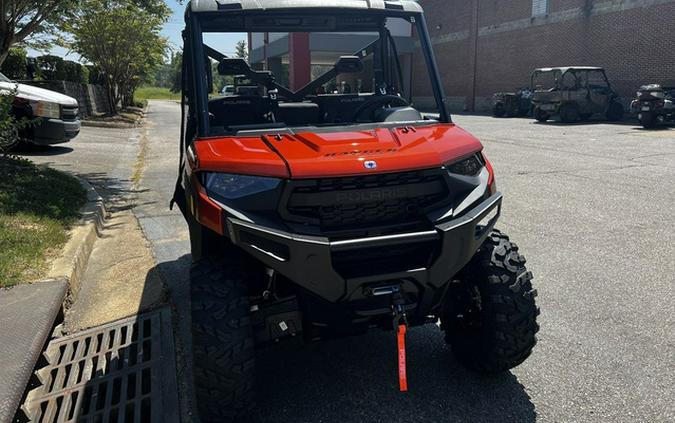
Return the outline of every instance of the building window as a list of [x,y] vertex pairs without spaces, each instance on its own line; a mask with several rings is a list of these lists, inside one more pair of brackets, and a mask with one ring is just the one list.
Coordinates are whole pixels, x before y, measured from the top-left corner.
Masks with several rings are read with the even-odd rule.
[[536,17],[545,16],[548,14],[549,10],[549,0],[532,0],[532,17]]

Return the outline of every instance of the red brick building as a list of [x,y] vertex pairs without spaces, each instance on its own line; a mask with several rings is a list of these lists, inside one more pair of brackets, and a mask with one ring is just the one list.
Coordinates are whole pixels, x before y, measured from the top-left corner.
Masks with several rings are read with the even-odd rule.
[[[449,103],[454,110],[488,110],[493,92],[508,91],[530,85],[530,72],[537,67],[580,65],[601,66],[605,68],[611,84],[627,101],[641,84],[657,82],[675,84],[675,0],[419,0],[425,10],[429,28]],[[425,82],[414,93],[420,103],[430,100],[431,93],[424,92]],[[422,60],[418,53],[417,60]]]

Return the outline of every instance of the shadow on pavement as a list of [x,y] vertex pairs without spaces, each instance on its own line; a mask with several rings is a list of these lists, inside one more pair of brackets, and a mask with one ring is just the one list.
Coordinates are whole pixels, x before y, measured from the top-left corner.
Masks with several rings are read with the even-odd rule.
[[153,277],[159,276],[162,281],[168,297],[169,306],[172,312],[172,323],[173,327],[176,370],[176,385],[178,394],[180,421],[184,423],[196,422],[195,413],[192,406],[193,402],[192,375],[190,319],[189,284],[189,273],[192,257],[188,254],[183,254],[175,260],[167,261],[160,261],[156,266],[149,270],[146,279],[146,286],[151,282]]
[[140,206],[145,206],[154,203],[150,202],[138,202],[139,195],[148,191],[147,189],[135,189],[131,188],[131,181],[127,179],[122,179],[111,177],[107,174],[103,172],[90,172],[88,173],[78,173],[78,176],[88,181],[105,200],[107,211],[113,213],[121,211],[130,210]]
[[508,421],[531,422],[536,420],[534,407],[524,388],[511,373],[490,377],[477,375],[464,369],[453,359],[440,331],[434,326],[411,329],[408,339],[408,371],[409,393],[398,393],[395,341],[393,333],[374,332],[363,336],[295,346],[279,345],[259,352],[257,362],[259,411],[258,422],[454,422],[458,421],[485,422]]
[[652,132],[667,131],[675,129],[675,125],[662,125],[656,126],[652,128],[645,128],[641,126],[638,123],[633,129],[637,131],[648,132]]
[[555,120],[551,120],[546,122],[539,122],[533,119],[532,118],[532,123],[536,125],[552,126],[569,127],[582,126],[589,125],[606,124],[628,126],[635,126],[640,124],[635,120],[630,119],[618,121],[611,121],[599,119],[593,119],[589,120],[566,123],[559,121]]
[[38,145],[30,144],[23,144],[16,148],[14,152],[21,155],[29,157],[36,156],[48,156],[61,155],[69,153],[73,151],[73,148],[70,147],[60,146]]
[[[481,376],[466,370],[457,363],[445,343],[441,332],[434,324],[410,330],[407,340],[409,392],[402,395],[398,390],[395,337],[393,333],[376,331],[362,336],[307,343],[294,339],[271,346],[259,348],[257,355],[257,413],[255,421],[263,423],[324,422],[357,423],[374,422],[453,422],[457,421],[486,422],[504,421],[533,422],[536,418],[534,406],[524,388],[512,373],[495,376]],[[179,389],[184,407],[192,402],[189,314],[189,277],[190,255],[184,255],[177,260],[158,264],[159,271],[169,290],[174,312]]]

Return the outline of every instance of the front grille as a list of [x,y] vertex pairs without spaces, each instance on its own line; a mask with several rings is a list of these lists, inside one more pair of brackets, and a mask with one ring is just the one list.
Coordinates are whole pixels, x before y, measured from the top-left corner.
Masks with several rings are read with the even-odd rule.
[[79,111],[78,107],[68,107],[62,106],[61,111],[61,116],[62,120],[67,121],[73,121],[77,120]]
[[441,169],[433,169],[399,173],[366,175],[351,177],[318,179],[309,181],[293,181],[289,183],[285,217],[291,221],[319,226],[323,232],[338,232],[395,226],[399,229],[409,226],[413,228],[420,227],[425,221],[424,215],[426,211],[446,203],[449,199],[447,184]]
[[351,278],[362,277],[429,267],[437,257],[440,247],[440,241],[427,241],[429,242],[396,245],[379,248],[368,248],[336,252],[332,254],[331,258],[334,269],[344,278]]

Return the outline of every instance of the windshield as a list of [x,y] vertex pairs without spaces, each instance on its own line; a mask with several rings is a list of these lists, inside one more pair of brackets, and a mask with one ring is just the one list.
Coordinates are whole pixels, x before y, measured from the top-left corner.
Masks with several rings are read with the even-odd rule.
[[553,71],[537,71],[533,74],[532,83],[533,88],[537,91],[554,90],[559,88],[560,79],[561,73],[558,69]]
[[[420,48],[415,19],[408,17],[377,17],[363,18],[361,25],[355,25],[351,16],[348,31],[336,24],[320,25],[321,31],[255,32],[248,33],[248,58],[226,57],[228,34],[218,25],[201,25],[204,29],[201,37],[205,58],[198,66],[202,66],[209,93],[208,106],[209,136],[256,129],[277,128],[327,127],[405,122],[424,124],[431,122],[425,113],[439,113],[438,103],[429,94],[434,92],[428,67],[421,69],[419,62],[426,63],[425,56]],[[338,18],[313,17],[317,20]],[[324,31],[333,27],[335,31]]]
[[0,82],[12,82],[11,80],[1,73],[0,74]]

